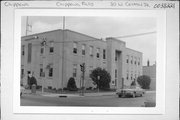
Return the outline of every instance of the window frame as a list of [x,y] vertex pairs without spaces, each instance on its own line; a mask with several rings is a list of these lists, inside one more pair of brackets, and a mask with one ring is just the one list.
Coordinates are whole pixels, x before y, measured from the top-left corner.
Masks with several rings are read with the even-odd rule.
[[77,54],[78,53],[77,50],[78,52],[77,47],[77,42],[73,42],[73,54]]

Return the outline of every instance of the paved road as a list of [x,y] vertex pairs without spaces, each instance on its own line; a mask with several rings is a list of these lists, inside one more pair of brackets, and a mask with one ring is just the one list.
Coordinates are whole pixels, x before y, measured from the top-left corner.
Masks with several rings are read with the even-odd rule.
[[95,96],[77,97],[52,97],[42,96],[36,95],[26,94],[21,97],[21,105],[24,106],[96,106],[103,107],[101,106],[108,107],[140,107],[146,100],[150,100],[154,99],[155,101],[155,93],[146,93],[143,97],[129,98],[119,98],[115,95],[101,96]]

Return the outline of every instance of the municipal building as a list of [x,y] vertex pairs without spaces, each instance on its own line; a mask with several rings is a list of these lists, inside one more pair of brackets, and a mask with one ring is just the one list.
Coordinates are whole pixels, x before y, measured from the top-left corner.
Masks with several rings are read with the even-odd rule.
[[121,88],[124,83],[124,86],[129,86],[138,76],[142,75],[142,53],[138,51],[127,48],[125,42],[112,37],[109,37],[105,39],[101,39],[95,38],[85,34],[66,29],[64,30],[59,29],[51,31],[30,35],[21,37],[21,80],[25,86],[27,83],[27,77],[29,73],[33,73],[36,79],[39,86],[43,83],[46,88],[59,89],[67,87],[67,83],[70,77],[74,77],[76,82],[77,87],[80,88],[82,81],[82,73],[80,65],[85,63],[85,75],[84,84],[85,88],[95,87],[92,80],[89,76],[93,69],[100,67],[107,70],[111,76],[110,88]]

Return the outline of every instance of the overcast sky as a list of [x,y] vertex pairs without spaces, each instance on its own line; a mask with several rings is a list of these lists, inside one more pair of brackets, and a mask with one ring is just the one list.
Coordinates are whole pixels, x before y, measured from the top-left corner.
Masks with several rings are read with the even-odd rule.
[[[132,17],[66,17],[66,20],[65,29],[68,29],[86,34],[97,38],[116,37],[130,35],[149,32],[153,32],[156,31],[156,18],[148,17],[136,17],[138,18]],[[126,47],[139,51],[143,53],[143,65],[147,65],[147,60],[149,59],[150,60],[150,64],[154,64],[156,60],[156,33],[151,33],[153,34],[148,34],[139,36],[120,38],[119,39],[126,42]],[[29,22],[32,26],[32,32],[29,32],[28,35],[36,33],[58,29],[62,29],[62,17],[31,17],[33,16],[29,17]],[[28,17],[22,17],[22,25],[21,27],[22,31],[21,33],[23,37],[25,35],[26,27],[26,18]]]

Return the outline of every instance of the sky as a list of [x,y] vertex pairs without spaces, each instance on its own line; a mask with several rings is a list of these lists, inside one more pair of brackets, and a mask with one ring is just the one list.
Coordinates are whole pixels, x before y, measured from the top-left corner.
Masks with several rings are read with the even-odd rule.
[[[147,65],[147,60],[151,61],[150,62],[150,65],[154,64],[156,60],[156,32],[155,32],[157,28],[156,27],[156,18],[150,17],[118,17],[92,17],[79,17],[67,16],[69,17],[65,17],[65,29],[69,29],[75,31],[97,38],[103,38],[103,39],[107,37],[118,37],[137,34],[153,32],[154,33],[137,36],[117,38],[119,39],[126,42],[126,47],[139,51],[143,53],[143,65]],[[54,30],[58,29],[62,29],[63,24],[61,15],[57,17],[39,16],[29,16],[28,18],[28,22],[32,27],[31,32],[28,32],[28,35],[32,34],[37,33]],[[22,17],[21,28],[21,35],[25,37],[26,31],[26,21],[27,17],[23,16],[25,17]]]

